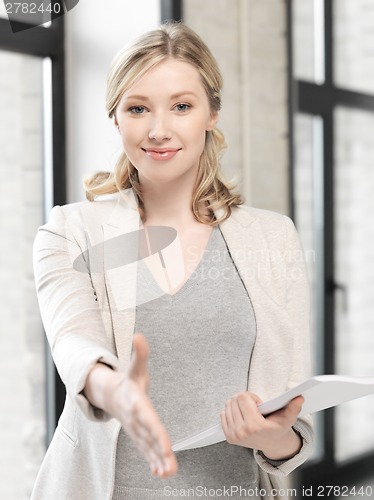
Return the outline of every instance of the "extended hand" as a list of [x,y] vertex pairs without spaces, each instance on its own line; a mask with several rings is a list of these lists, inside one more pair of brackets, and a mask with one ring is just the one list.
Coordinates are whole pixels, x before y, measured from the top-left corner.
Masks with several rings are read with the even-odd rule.
[[221,424],[227,440],[231,444],[239,445],[245,447],[261,450],[271,460],[286,459],[290,458],[299,452],[302,445],[301,438],[292,428],[297,419],[298,414],[300,413],[304,398],[301,396],[294,398],[288,405],[266,417],[261,414],[257,406],[262,402],[258,396],[249,392],[243,392],[234,396],[226,402],[225,410],[221,412]]
[[119,420],[122,426],[137,447],[144,455],[149,464],[154,475],[165,477],[175,474],[177,470],[177,462],[171,447],[170,439],[159,417],[148,396],[149,376],[147,367],[148,355],[148,345],[143,335],[135,334],[133,342],[133,356],[127,373],[118,372],[101,363],[97,363],[92,369],[88,375],[84,391],[85,395],[92,405],[102,409]]
[[165,477],[175,474],[177,470],[177,462],[171,447],[170,439],[159,417],[148,396],[149,382],[149,376],[147,365],[149,351],[147,341],[143,335],[135,334],[133,342],[133,355],[128,372],[119,382],[113,393],[113,399],[116,403],[115,413],[127,434],[131,437],[135,445],[144,455],[151,467],[153,474]]

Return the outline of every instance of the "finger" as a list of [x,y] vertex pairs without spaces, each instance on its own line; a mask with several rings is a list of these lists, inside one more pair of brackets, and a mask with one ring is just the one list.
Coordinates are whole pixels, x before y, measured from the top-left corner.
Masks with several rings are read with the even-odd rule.
[[226,437],[228,436],[228,425],[225,411],[221,411],[220,415],[221,425],[223,431]]
[[144,451],[153,448],[157,454],[162,454],[164,450],[172,449],[169,437],[149,397],[138,389],[136,383],[132,382],[127,385],[127,394],[132,393],[132,401],[131,408],[124,413],[121,420],[122,425],[125,430],[140,448]]
[[258,404],[262,401],[255,393],[244,392],[237,395],[237,403],[241,413],[243,417],[244,422],[248,425],[251,423],[256,422],[263,419],[263,418],[258,408]]
[[176,457],[174,453],[170,447],[170,452],[166,453],[165,457],[163,461],[163,474],[161,474],[161,477],[165,478],[175,474],[176,473],[178,469],[178,465]]
[[153,435],[150,431],[148,427],[141,422],[133,422],[131,430],[131,435],[135,443],[140,450],[144,453],[146,453],[154,447],[155,440]]
[[304,401],[304,400],[303,396],[298,396],[289,402],[285,409],[285,410],[291,418],[296,419],[300,412],[301,412]]
[[250,394],[251,398],[255,401],[256,405],[258,405],[263,403],[262,399],[256,394],[251,392],[247,393]]
[[293,416],[297,416],[300,412],[301,411],[304,400],[303,396],[298,396],[290,401],[283,409],[279,410],[280,414],[282,412],[286,415]]
[[164,428],[163,431],[158,437],[157,441],[155,441],[155,448],[156,454],[158,461],[158,467],[157,474],[161,477],[167,477],[176,473],[178,466],[176,458],[174,452],[172,451],[171,444],[169,437]]
[[243,392],[234,395],[233,397],[226,402],[225,410],[228,426],[231,429],[238,425],[247,424],[254,421],[257,415],[261,415],[257,407],[258,402],[261,401],[259,397],[252,393],[247,392]]
[[128,377],[142,382],[143,386],[147,383],[148,379],[148,370],[147,366],[149,353],[149,348],[148,343],[143,335],[138,333],[134,334],[133,341],[133,353],[130,364],[128,372]]
[[224,409],[227,426],[228,432],[229,432],[231,431],[229,430],[234,428],[234,420],[232,412],[232,399],[230,399],[226,401],[225,406],[225,411]]
[[237,425],[244,423],[245,421],[243,412],[239,402],[240,400],[240,395],[236,396],[234,396],[231,401],[231,411],[233,422]]
[[302,396],[298,396],[292,400],[283,408],[275,412],[266,418],[272,421],[276,422],[283,426],[292,426],[295,422],[302,408],[304,402],[304,398]]
[[142,401],[137,410],[136,418],[133,424],[132,429],[134,434],[138,439],[143,441],[155,450],[156,453],[161,454],[163,453],[171,447],[170,439],[157,413],[152,404],[149,400]]
[[168,435],[162,423],[155,418],[153,423],[151,422],[137,422],[137,425],[133,425],[131,436],[136,446],[142,453],[145,457],[151,468],[152,473],[161,477],[166,477],[175,474],[177,467],[177,462],[174,454],[171,448],[171,443]]
[[240,438],[240,434],[246,425],[238,403],[237,395],[236,395],[226,402],[225,413],[224,411],[225,418],[226,430],[225,435],[228,442],[233,444],[237,443]]
[[175,473],[177,469],[177,461],[171,446],[171,442],[168,434],[158,415],[154,409],[153,413],[147,421],[141,421],[141,426],[138,431],[140,437],[142,434],[143,444],[147,447],[146,451],[150,457],[150,463],[154,463],[156,460],[157,468],[157,474],[162,477],[166,477]]

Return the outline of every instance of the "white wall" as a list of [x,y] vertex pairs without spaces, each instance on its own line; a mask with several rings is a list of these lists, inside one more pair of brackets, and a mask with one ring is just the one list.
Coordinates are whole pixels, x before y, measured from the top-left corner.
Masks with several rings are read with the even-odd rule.
[[287,121],[288,105],[287,85],[286,16],[286,3],[282,0],[184,0],[184,15],[186,22],[201,35],[216,57],[222,72],[224,81],[223,94],[223,105],[218,125],[224,133],[228,144],[222,163],[226,177],[235,179],[248,204],[287,214],[289,210],[288,201],[288,125]]
[[98,0],[80,0],[77,6],[66,15],[66,39],[67,145],[68,202],[84,199],[81,179],[84,174],[99,170],[112,170],[120,147],[120,142],[111,121],[107,118],[105,110],[105,93],[106,75],[111,61],[116,52],[143,32],[157,27],[160,23],[160,0],[138,0],[134,1],[112,0],[105,2]]

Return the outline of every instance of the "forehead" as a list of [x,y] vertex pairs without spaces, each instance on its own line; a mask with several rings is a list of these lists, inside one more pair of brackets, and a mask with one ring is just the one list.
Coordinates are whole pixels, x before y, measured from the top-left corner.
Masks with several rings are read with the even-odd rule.
[[161,62],[149,70],[141,77],[124,93],[123,97],[131,96],[131,94],[152,93],[166,93],[174,94],[189,91],[201,95],[205,95],[205,90],[199,72],[192,64],[174,59],[168,59]]

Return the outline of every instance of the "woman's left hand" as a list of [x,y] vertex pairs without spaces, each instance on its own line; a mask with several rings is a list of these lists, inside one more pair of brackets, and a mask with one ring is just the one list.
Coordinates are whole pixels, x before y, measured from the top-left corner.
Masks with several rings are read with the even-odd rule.
[[234,396],[226,402],[225,410],[221,412],[221,424],[227,440],[231,444],[260,450],[267,458],[275,460],[289,459],[300,451],[302,444],[301,438],[292,428],[301,410],[304,399],[302,396],[295,397],[288,405],[266,417],[261,414],[257,406],[262,402],[256,394],[248,392],[243,392]]

